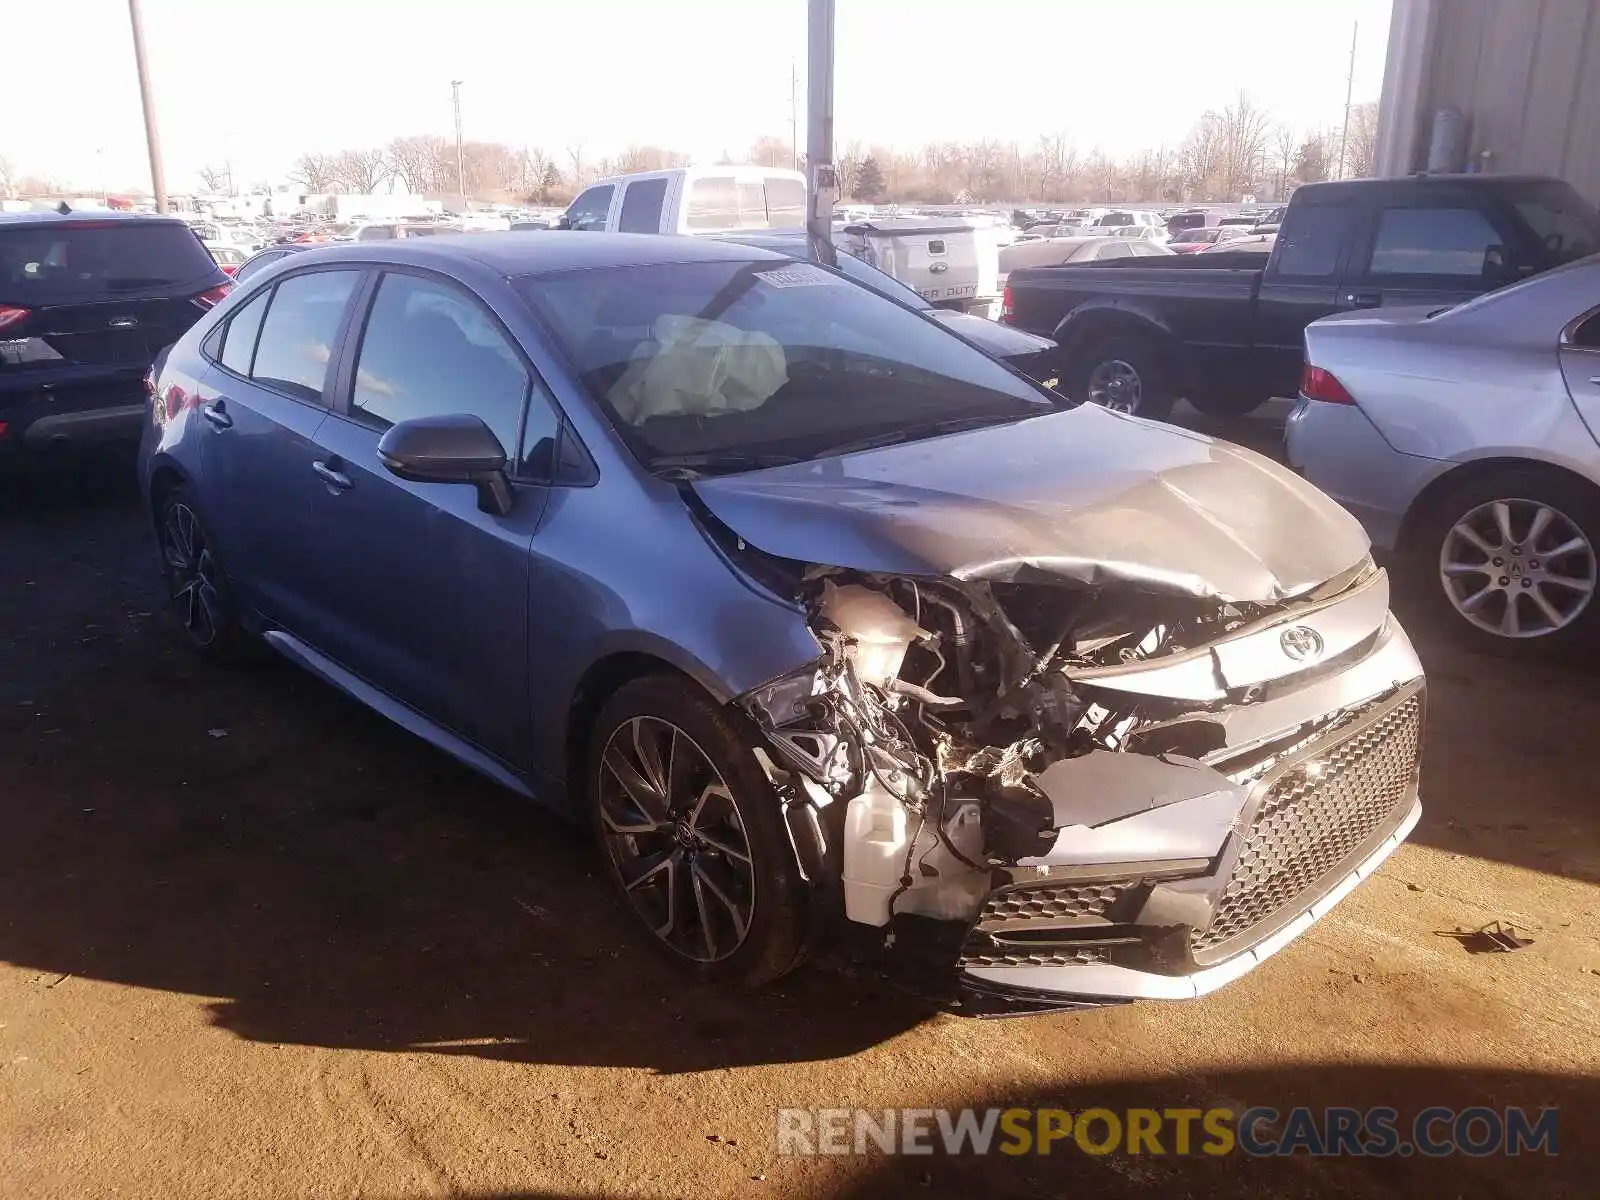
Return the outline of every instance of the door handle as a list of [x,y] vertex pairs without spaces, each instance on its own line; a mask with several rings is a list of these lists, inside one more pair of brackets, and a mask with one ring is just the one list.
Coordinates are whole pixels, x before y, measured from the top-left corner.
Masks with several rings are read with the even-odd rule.
[[1589,383],[1590,381],[1591,385],[1600,386],[1600,376],[1595,376],[1590,378]]
[[221,430],[233,427],[233,419],[226,413],[224,403],[219,401],[214,404],[208,404],[201,407],[201,416],[216,429]]
[[327,462],[317,461],[312,464],[313,470],[331,490],[338,491],[348,490],[354,486],[349,476],[331,466]]
[[1380,307],[1382,303],[1382,297],[1380,293],[1360,292],[1352,292],[1344,295],[1342,299],[1344,304],[1349,307],[1358,308]]

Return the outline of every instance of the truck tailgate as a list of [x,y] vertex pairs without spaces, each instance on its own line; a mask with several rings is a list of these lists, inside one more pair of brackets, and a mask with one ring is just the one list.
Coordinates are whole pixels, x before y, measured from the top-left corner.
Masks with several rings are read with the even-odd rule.
[[866,260],[937,305],[962,308],[978,307],[998,297],[998,234],[994,229],[952,224],[908,224],[900,226],[852,225],[844,230],[847,241],[867,249]]

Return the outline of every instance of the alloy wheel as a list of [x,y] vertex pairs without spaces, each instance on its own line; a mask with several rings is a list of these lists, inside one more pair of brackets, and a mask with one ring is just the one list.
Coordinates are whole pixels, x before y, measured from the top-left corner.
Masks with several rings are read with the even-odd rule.
[[208,647],[216,641],[223,619],[217,565],[197,516],[188,505],[178,501],[168,508],[162,526],[162,549],[168,577],[170,598],[187,634],[200,648]]
[[713,963],[730,957],[746,941],[754,909],[755,883],[749,840],[731,789],[703,749],[680,728],[661,718],[638,715],[615,728],[602,752],[597,789],[603,839],[630,906],[672,951],[696,962]]
[[1588,607],[1597,586],[1597,552],[1582,528],[1566,514],[1548,504],[1528,499],[1505,498],[1481,504],[1467,512],[1448,530],[1439,555],[1439,574],[1444,591],[1457,612],[1475,626],[1498,637],[1524,639],[1545,636],[1570,626]]
[[1142,398],[1142,383],[1139,373],[1133,365],[1122,359],[1109,359],[1096,365],[1088,379],[1089,400],[1110,410],[1128,414],[1137,414]]

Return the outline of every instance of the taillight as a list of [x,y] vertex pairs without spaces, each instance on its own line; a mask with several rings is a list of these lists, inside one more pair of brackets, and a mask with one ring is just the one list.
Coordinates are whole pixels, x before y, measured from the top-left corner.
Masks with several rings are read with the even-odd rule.
[[1003,288],[999,320],[1006,320],[1014,316],[1013,294],[1011,289],[1008,285]]
[[1308,399],[1330,403],[1353,405],[1357,403],[1337,377],[1325,369],[1306,363],[1303,372],[1300,391]]
[[20,322],[30,315],[30,310],[25,308],[0,305],[0,331]]
[[157,396],[156,377],[156,371],[153,365],[145,374],[143,378],[143,383],[145,391],[148,397],[153,399]]
[[191,298],[192,302],[204,309],[208,310],[214,307],[228,295],[234,285],[230,283],[225,283],[210,289]]
[[228,264],[221,265],[222,272],[232,278],[238,270],[238,265]]

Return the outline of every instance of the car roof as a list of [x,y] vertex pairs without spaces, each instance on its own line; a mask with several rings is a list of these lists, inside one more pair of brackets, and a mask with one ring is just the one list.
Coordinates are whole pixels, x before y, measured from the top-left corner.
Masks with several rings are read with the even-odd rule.
[[187,226],[186,222],[175,216],[105,209],[70,210],[64,213],[55,209],[0,213],[0,227],[33,224],[42,225],[91,222],[138,224],[162,223]]
[[1417,173],[1412,175],[1328,181],[1301,185],[1291,198],[1326,200],[1372,192],[1414,194],[1417,189],[1450,189],[1498,190],[1532,186],[1570,186],[1557,177],[1540,175],[1436,174]]
[[425,238],[359,243],[333,243],[306,250],[307,260],[389,262],[439,267],[449,263],[475,262],[507,276],[539,275],[586,269],[679,263],[766,260],[778,261],[790,258],[761,248],[684,235],[651,235],[547,230],[446,234]]

